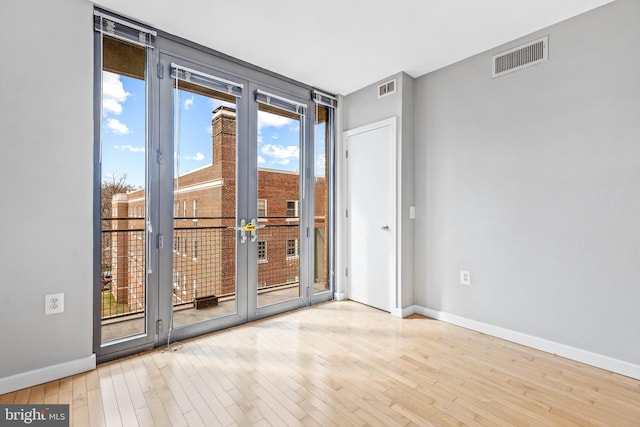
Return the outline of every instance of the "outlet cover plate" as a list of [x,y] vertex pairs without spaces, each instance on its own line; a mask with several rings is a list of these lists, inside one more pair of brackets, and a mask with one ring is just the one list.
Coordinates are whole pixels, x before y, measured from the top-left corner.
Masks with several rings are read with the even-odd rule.
[[45,296],[45,315],[61,313],[64,311],[64,293],[59,293],[57,294],[49,294]]
[[471,283],[470,273],[469,271],[461,270],[460,273],[460,283],[464,285],[470,285]]

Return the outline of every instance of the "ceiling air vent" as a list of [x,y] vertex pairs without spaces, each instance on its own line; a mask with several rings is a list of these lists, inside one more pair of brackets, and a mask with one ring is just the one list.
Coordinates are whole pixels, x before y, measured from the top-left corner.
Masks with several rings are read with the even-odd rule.
[[389,81],[378,86],[378,98],[389,95],[396,92],[396,79],[392,79],[394,80]]
[[492,78],[496,78],[509,73],[523,69],[548,60],[548,36],[545,37],[496,55],[492,59],[493,63]]

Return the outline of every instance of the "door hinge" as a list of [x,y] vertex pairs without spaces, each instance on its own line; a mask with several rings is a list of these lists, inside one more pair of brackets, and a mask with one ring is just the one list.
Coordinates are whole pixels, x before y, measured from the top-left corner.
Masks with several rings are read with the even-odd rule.
[[163,240],[163,236],[164,235],[161,234],[157,235],[157,248],[160,249],[164,248]]
[[157,68],[157,76],[159,79],[163,79],[163,72],[164,68],[162,64],[160,63],[158,63]]
[[345,217],[348,218],[349,217],[348,213],[348,209],[346,209],[345,212]]
[[345,271],[345,277],[348,277],[348,268],[346,268]]
[[156,323],[156,334],[159,335],[163,332],[163,322],[160,318]]
[[163,155],[161,150],[157,150],[157,162],[158,164],[162,164],[163,160]]
[[309,238],[310,236],[310,229],[308,226],[306,229],[306,237]]
[[345,158],[349,159],[348,158],[348,150],[345,150]]

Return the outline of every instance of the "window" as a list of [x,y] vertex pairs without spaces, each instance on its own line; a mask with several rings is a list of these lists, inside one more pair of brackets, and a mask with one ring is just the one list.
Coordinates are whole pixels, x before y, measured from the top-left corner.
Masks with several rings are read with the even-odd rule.
[[288,239],[286,242],[286,255],[287,259],[291,259],[298,258],[299,254],[298,245],[298,239]]
[[187,218],[187,202],[185,199],[183,202],[183,217]]
[[179,203],[178,201],[175,201],[174,206],[174,214],[173,212],[174,217],[178,217],[180,212],[180,208]]
[[258,207],[257,209],[259,218],[265,218],[267,215],[267,200],[265,199],[258,199]]
[[184,238],[183,239],[183,256],[187,257],[188,240],[186,237]]
[[263,263],[267,262],[267,242],[265,241],[258,241],[258,261],[259,263]]
[[198,207],[197,204],[197,200],[193,200],[193,215],[194,221],[197,221],[197,211]]
[[174,246],[173,248],[174,252],[179,253],[180,245],[180,238],[176,236],[174,239]]
[[194,239],[193,242],[192,249],[193,247],[192,254],[192,260],[195,261],[197,260],[198,255],[197,244],[197,240]]
[[287,201],[287,217],[297,217],[299,216],[298,207],[298,202],[297,200],[295,201]]

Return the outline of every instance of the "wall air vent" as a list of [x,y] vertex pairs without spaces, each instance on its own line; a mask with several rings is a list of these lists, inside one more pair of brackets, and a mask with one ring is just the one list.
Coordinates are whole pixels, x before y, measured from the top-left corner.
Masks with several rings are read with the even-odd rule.
[[529,67],[548,60],[548,35],[542,38],[528,43],[493,56],[492,60],[493,64],[492,74],[492,78],[494,78]]
[[378,86],[378,98],[380,98],[391,94],[396,92],[396,79],[392,79],[394,80],[389,81]]

